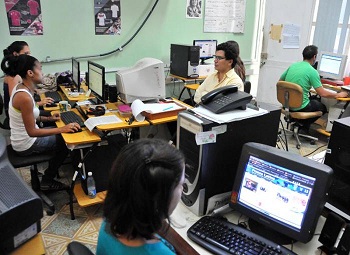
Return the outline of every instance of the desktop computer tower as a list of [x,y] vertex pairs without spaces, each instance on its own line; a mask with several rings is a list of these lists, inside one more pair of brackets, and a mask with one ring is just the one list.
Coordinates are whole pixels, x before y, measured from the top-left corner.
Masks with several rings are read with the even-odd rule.
[[1,135],[0,138],[0,143],[4,143],[0,147],[0,254],[8,254],[15,249],[32,238],[41,231],[41,219],[43,216],[43,208],[41,199],[38,196],[19,175],[17,171],[9,163],[5,149],[6,147],[6,142]]
[[[219,124],[198,116],[187,111],[183,112],[178,115],[177,133],[177,146],[184,154],[186,159],[185,168],[185,180],[183,193],[181,199],[184,204],[194,213],[199,216],[206,214],[228,203],[234,181],[242,147],[246,142],[255,142],[265,144],[272,146],[276,145],[280,115],[280,109],[274,106],[265,104],[262,108],[269,110],[269,113],[260,116],[223,124]],[[217,130],[216,142],[207,144],[197,145],[196,140],[196,136],[202,132],[210,131]]]
[[334,173],[333,182],[331,187],[329,190],[329,194],[327,202],[325,206],[329,209],[342,216],[348,220],[350,220],[350,142],[350,117],[339,119],[334,121],[332,130],[326,153],[324,164],[328,165],[333,169]]
[[171,44],[170,68],[171,74],[183,77],[189,77],[194,78],[199,77],[199,68],[198,68],[200,60],[200,46],[186,45]]

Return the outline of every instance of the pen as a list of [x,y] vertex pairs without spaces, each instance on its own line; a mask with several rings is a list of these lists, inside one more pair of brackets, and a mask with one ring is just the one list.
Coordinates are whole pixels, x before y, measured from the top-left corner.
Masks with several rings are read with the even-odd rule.
[[173,108],[173,106],[169,106],[171,107],[164,108],[163,111],[165,111],[169,110]]

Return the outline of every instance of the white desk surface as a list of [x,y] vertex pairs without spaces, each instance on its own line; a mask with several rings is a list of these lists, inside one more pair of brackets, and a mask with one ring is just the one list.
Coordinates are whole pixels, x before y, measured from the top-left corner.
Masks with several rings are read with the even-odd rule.
[[[187,231],[200,217],[197,216],[189,210],[180,202],[174,211],[170,218],[172,220],[173,218],[174,224],[172,224],[173,229],[183,238],[200,254],[202,255],[213,254],[206,250],[191,240],[187,236]],[[319,255],[321,251],[316,248],[322,245],[318,240],[319,235],[314,235],[311,241],[305,244],[298,242],[293,244],[293,252],[302,255]],[[231,212],[225,215],[224,215],[230,222],[237,223],[238,218],[240,214],[236,212]],[[323,226],[326,219],[322,215],[318,222],[316,229],[315,234],[320,234]],[[176,222],[179,222],[182,226],[185,222],[186,226],[181,228],[176,226]],[[286,245],[287,249],[291,249],[291,245]]]

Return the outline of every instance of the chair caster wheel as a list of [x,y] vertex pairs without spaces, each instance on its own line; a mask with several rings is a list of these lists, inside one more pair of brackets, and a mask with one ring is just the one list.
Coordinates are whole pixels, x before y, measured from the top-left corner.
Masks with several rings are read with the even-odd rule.
[[296,148],[299,149],[302,147],[298,144],[297,146],[296,144]]
[[54,211],[53,211],[49,209],[46,211],[46,213],[49,217],[50,216],[54,215]]
[[313,140],[311,140],[310,143],[311,145],[315,145],[315,141]]

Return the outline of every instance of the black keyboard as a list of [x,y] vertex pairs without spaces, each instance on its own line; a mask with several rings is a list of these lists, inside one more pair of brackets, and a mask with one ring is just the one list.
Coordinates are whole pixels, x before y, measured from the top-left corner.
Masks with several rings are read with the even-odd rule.
[[193,225],[187,232],[188,237],[201,246],[215,254],[226,255],[288,255],[297,255],[297,254],[288,249],[273,242],[244,228],[238,226],[223,219],[208,216],[204,216]]
[[45,97],[50,97],[55,101],[53,102],[57,103],[62,100],[61,96],[60,95],[57,91],[49,91],[44,93],[45,95]]
[[79,124],[81,128],[82,127],[85,127],[84,121],[82,119],[79,115],[72,111],[66,111],[68,112],[64,112],[60,113],[61,120],[67,125],[67,124],[75,122]]

